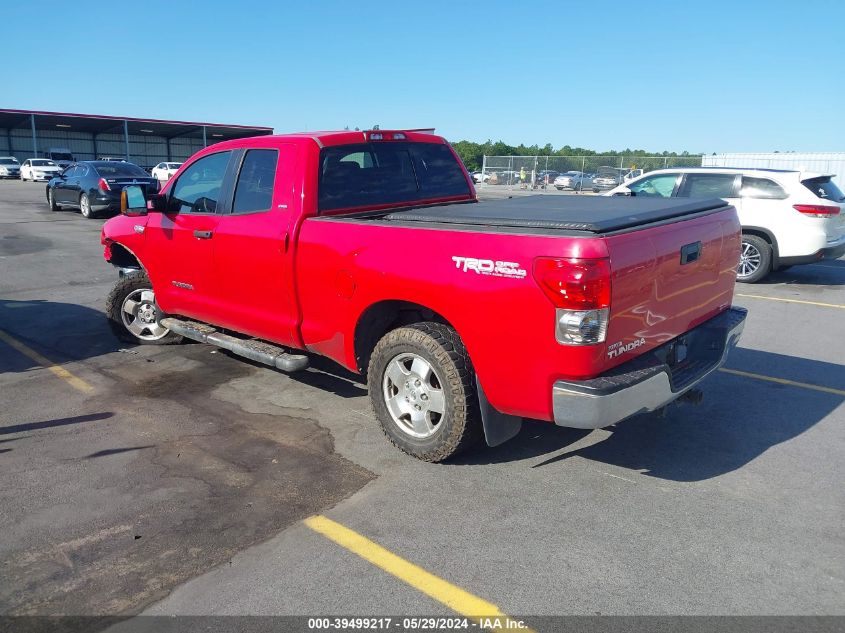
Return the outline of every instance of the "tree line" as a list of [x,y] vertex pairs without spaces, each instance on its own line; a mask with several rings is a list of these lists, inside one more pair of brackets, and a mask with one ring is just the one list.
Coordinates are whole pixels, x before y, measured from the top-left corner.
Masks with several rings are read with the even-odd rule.
[[527,146],[523,144],[516,146],[509,145],[501,141],[493,142],[489,140],[483,143],[462,140],[451,144],[464,163],[467,169],[471,171],[481,169],[484,155],[493,156],[591,156],[595,155],[632,157],[640,156],[684,157],[700,155],[685,151],[680,153],[672,152],[648,152],[644,150],[630,150],[598,152],[580,147],[572,147],[568,145],[556,149],[549,143],[544,146],[535,145]]

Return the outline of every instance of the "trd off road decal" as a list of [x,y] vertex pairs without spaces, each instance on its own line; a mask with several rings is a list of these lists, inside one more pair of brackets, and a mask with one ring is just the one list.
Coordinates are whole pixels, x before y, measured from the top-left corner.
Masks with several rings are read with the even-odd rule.
[[523,268],[521,268],[519,263],[467,257],[453,256],[451,261],[454,261],[457,268],[465,272],[471,271],[477,274],[491,276],[517,278],[525,278],[528,272]]

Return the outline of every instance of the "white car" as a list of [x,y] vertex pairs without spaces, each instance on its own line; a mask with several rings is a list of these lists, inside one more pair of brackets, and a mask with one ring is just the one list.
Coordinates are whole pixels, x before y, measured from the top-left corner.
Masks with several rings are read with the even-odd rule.
[[824,259],[835,259],[845,254],[845,196],[832,180],[832,175],[789,170],[722,168],[703,168],[658,169],[608,191],[605,195],[623,195],[662,197],[721,198],[736,207],[742,228],[742,244],[737,276],[739,282],[753,283],[761,280],[773,270],[784,269],[793,265],[811,263]]
[[568,189],[582,189],[585,181],[585,177],[583,173],[579,171],[568,171],[561,174],[555,178],[553,183],[555,188],[559,190]]
[[20,179],[24,181],[30,180],[35,181],[39,180],[44,181],[48,181],[62,171],[62,167],[52,160],[35,158],[25,160],[20,169]]
[[17,158],[10,156],[0,156],[0,178],[16,178],[19,176],[20,168]]
[[161,162],[151,169],[151,175],[158,180],[164,182],[168,181],[178,170],[182,165],[184,163],[178,162]]

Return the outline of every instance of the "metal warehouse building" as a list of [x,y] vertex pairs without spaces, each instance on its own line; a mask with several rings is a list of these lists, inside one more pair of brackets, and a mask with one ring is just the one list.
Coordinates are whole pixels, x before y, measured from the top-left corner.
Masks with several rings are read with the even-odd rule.
[[41,157],[52,148],[69,149],[75,160],[91,160],[106,156],[122,158],[149,169],[161,161],[183,161],[195,152],[210,144],[229,139],[272,134],[273,128],[264,127],[78,114],[8,109],[0,109],[0,156],[14,155],[20,162],[33,157]]
[[702,166],[723,167],[763,168],[785,169],[836,175],[833,179],[839,187],[845,189],[845,152],[816,152],[812,153],[792,152],[772,153],[732,153],[716,154],[702,157]]

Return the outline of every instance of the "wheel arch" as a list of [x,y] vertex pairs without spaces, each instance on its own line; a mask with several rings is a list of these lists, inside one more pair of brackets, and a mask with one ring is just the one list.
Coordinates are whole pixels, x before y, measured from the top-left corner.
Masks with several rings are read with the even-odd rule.
[[388,332],[399,327],[422,321],[432,321],[444,324],[457,330],[455,326],[440,313],[424,305],[409,301],[392,299],[379,301],[367,307],[359,316],[356,322],[353,341],[355,362],[356,367],[362,375],[366,375],[370,357],[375,346],[382,337]]
[[779,265],[779,251],[777,239],[771,231],[762,227],[752,226],[747,226],[743,225],[741,230],[743,234],[754,235],[763,239],[771,245],[772,249],[772,268],[777,269]]
[[109,257],[107,261],[114,266],[121,269],[145,270],[140,260],[134,252],[124,245],[118,242],[112,242],[109,246]]

